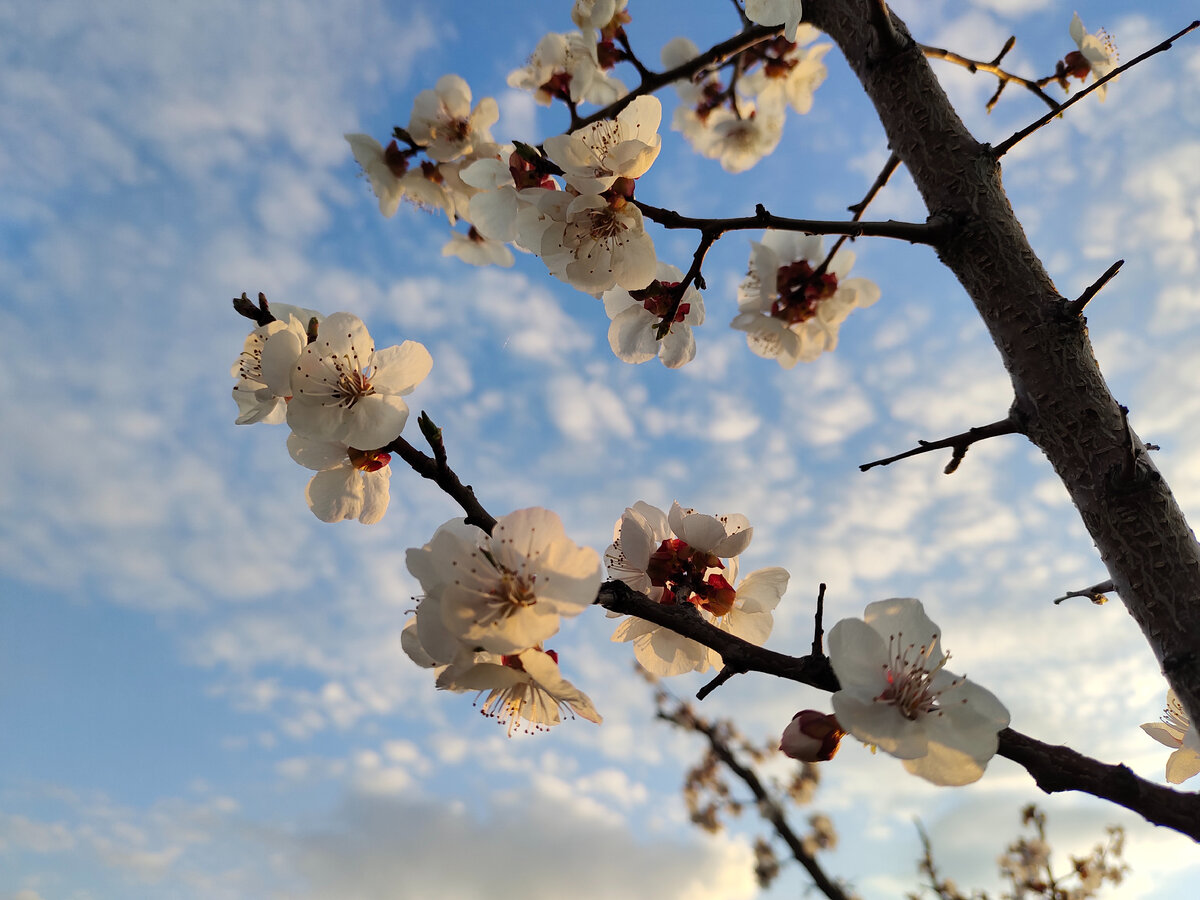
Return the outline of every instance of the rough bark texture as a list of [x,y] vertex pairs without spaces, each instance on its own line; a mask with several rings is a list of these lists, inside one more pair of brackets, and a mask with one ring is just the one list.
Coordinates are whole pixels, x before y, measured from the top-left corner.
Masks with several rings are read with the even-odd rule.
[[1104,381],[1095,359],[1082,317],[1070,315],[1014,214],[1002,186],[1000,166],[989,146],[977,142],[964,126],[902,23],[892,16],[897,41],[882,38],[871,15],[879,4],[870,0],[806,0],[805,17],[837,42],[877,110],[891,147],[911,173],[931,215],[948,216],[959,226],[953,237],[935,244],[940,259],[958,278],[986,324],[1012,379],[1016,400],[1015,409],[1030,440],[1042,450],[1066,486],[1129,613],[1135,618],[1194,723],[1200,720],[1200,547],[1170,492]]

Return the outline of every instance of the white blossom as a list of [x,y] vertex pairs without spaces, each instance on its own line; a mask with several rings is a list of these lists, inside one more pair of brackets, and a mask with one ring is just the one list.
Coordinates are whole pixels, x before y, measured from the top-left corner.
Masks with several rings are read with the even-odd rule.
[[[739,567],[736,557],[748,546],[753,530],[743,515],[707,516],[673,503],[669,515],[642,501],[627,509],[615,528],[614,541],[605,554],[610,576],[625,582],[659,604],[692,603],[702,618],[711,624],[759,645],[769,636],[773,623],[773,611],[787,587],[789,575],[783,568],[760,569],[747,575],[734,589]],[[718,653],[671,630],[631,616],[620,623],[611,640],[633,642],[635,657],[644,668],[661,677],[692,671],[704,671],[722,664]]]
[[408,416],[408,407],[401,398],[411,392],[428,374],[433,361],[423,345],[412,341],[377,351],[366,327],[358,317],[345,312],[332,314],[320,324],[316,340],[304,347],[292,377],[293,396],[287,411],[287,423],[300,436],[319,440],[336,441],[363,451],[384,447],[401,433]]
[[657,330],[684,275],[677,267],[660,261],[657,265],[654,282],[636,298],[623,288],[613,288],[603,294],[605,310],[611,321],[608,338],[611,349],[623,361],[636,364],[658,357],[668,369],[681,367],[694,358],[696,349],[691,327],[703,324],[704,306],[700,292],[690,284],[684,293],[668,332],[661,340],[657,340]]
[[519,510],[499,519],[491,536],[476,527],[442,528],[428,547],[408,552],[409,570],[420,580],[427,597],[436,596],[444,627],[464,645],[481,648],[493,653],[512,654],[538,645],[558,631],[560,616],[575,616],[594,601],[601,581],[601,565],[596,551],[576,545],[566,537],[559,516],[543,508]]
[[585,33],[593,33],[598,30],[602,30],[627,7],[628,0],[575,0],[571,14],[572,21]]
[[657,262],[653,241],[646,232],[641,212],[635,204],[620,197],[609,198],[596,194],[574,196],[568,192],[533,188],[527,189],[536,201],[518,215],[518,244],[538,254],[553,275],[583,291],[597,295],[617,285],[628,290],[644,289],[654,278]]
[[1200,735],[1191,721],[1174,691],[1169,689],[1167,694],[1166,707],[1161,721],[1141,725],[1143,731],[1160,743],[1174,749],[1166,764],[1166,779],[1173,784],[1178,784],[1200,773]]
[[784,25],[784,35],[790,42],[795,42],[797,30],[802,14],[802,0],[745,0],[745,11],[747,18],[760,25]]
[[617,114],[616,118],[597,121],[569,134],[552,136],[544,142],[546,156],[564,171],[566,180],[579,194],[600,194],[609,189],[619,177],[635,179],[645,173],[657,157],[661,147],[661,139],[657,132],[661,119],[661,104],[655,96],[639,96]]
[[854,253],[845,249],[839,250],[823,273],[816,274],[824,258],[822,238],[797,233],[767,230],[761,242],[753,242],[748,274],[738,291],[739,312],[730,325],[735,329],[745,331],[750,350],[763,358],[775,359],[786,369],[801,361],[814,361],[821,353],[836,348],[839,326],[855,308],[869,306],[878,300],[880,293],[877,285],[867,279],[846,277],[853,265]]
[[963,785],[979,779],[998,746],[998,732],[1009,725],[1009,713],[991,692],[945,669],[949,656],[941,650],[939,629],[926,615],[919,600],[904,598],[874,602],[868,606],[863,619],[842,619],[828,634],[829,659],[842,688],[832,696],[833,711],[842,727],[853,736],[902,760],[908,771],[938,785]]
[[[1118,55],[1112,40],[1107,33],[1102,30],[1094,35],[1086,31],[1077,11],[1073,16],[1069,28],[1070,34],[1078,47],[1078,51],[1091,74],[1097,80],[1109,74],[1118,64]],[[1103,102],[1106,94],[1107,84],[1096,89],[1095,93]],[[1068,55],[1068,62],[1074,61]]]
[[451,239],[442,247],[442,256],[454,256],[469,264],[478,266],[495,265],[503,267],[511,267],[514,263],[513,254],[503,242],[489,239],[472,226],[467,233],[453,232]]
[[557,654],[537,648],[530,648],[515,654],[503,656],[486,652],[460,656],[438,674],[437,685],[440,690],[489,692],[481,708],[482,713],[506,725],[510,738],[523,721],[527,730],[545,731],[560,722],[563,713],[572,713],[595,723],[603,722],[590,699],[562,676],[558,668]]
[[[749,169],[774,150],[782,136],[784,112],[769,108],[757,109],[748,101],[742,101],[737,114],[725,107],[713,109],[706,118],[696,118],[701,128],[692,127],[694,148],[706,157],[717,159],[725,171],[736,174]],[[684,115],[685,128],[681,129],[688,135],[686,124],[691,118]]]
[[438,162],[447,162],[468,154],[480,143],[492,143],[489,127],[497,122],[499,115],[498,106],[494,98],[484,97],[472,110],[471,105],[471,91],[466,81],[457,75],[447,74],[439,79],[434,89],[420,92],[415,99],[407,131],[416,143],[423,148],[430,158]]
[[390,495],[390,457],[387,453],[359,451],[340,442],[313,440],[294,434],[288,436],[287,446],[289,453],[296,462],[317,472],[310,480],[306,489],[306,498],[310,509],[321,521],[333,523],[355,518],[363,524],[374,524],[381,520],[387,509]]
[[[367,177],[378,200],[381,214],[390,218],[396,213],[401,199],[406,197],[416,205],[444,210],[453,222],[455,205],[444,189],[422,166],[409,167],[408,157],[398,148],[394,140],[385,148],[371,136],[363,134],[345,134],[345,138],[350,145],[355,159]],[[429,162],[428,167],[436,168]]]
[[549,33],[542,38],[526,66],[510,73],[506,82],[511,87],[532,92],[537,102],[548,106],[555,97],[567,97],[575,104],[586,101],[602,107],[614,102],[627,92],[623,83],[607,74],[599,64],[595,39],[578,32],[561,34]]
[[811,47],[803,46],[816,39],[820,32],[806,23],[801,28],[796,41],[779,59],[766,62],[745,75],[738,82],[738,92],[753,99],[758,109],[782,112],[788,105],[798,113],[805,114],[811,110],[814,92],[825,80],[827,73],[823,58],[833,45],[826,43]]
[[251,424],[255,423],[280,424],[286,419],[286,399],[291,396],[291,374],[302,350],[307,343],[308,321],[324,318],[314,311],[273,303],[270,308],[275,320],[252,330],[245,340],[243,349],[230,372],[238,380],[233,389],[233,397],[239,408],[236,424]]

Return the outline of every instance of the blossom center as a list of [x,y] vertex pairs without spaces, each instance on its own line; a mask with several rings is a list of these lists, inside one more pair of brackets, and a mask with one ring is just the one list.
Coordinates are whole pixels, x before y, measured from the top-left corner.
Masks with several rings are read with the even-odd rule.
[[[928,644],[905,643],[902,632],[890,636],[888,641],[889,661],[885,666],[887,686],[874,700],[895,706],[906,719],[915,720],[940,710],[939,701],[942,691],[933,689],[933,681],[938,671],[944,667],[949,658],[948,653],[928,669],[930,648],[937,637],[935,633]],[[958,684],[957,679],[951,686]]]
[[776,277],[776,287],[777,299],[772,303],[770,315],[790,325],[803,322],[815,316],[820,302],[834,295],[838,286],[837,276],[828,272],[816,273],[808,261],[802,259],[779,268]]
[[375,389],[366,373],[356,368],[343,369],[339,361],[335,361],[335,367],[338,372],[338,377],[333,390],[333,396],[337,404],[347,409],[351,408],[362,398],[375,393]]
[[651,554],[646,573],[653,585],[664,588],[660,603],[690,602],[719,617],[725,615],[733,608],[736,592],[723,575],[712,570],[725,568],[716,555],[693,548],[680,539],[673,538],[663,541],[658,550]]

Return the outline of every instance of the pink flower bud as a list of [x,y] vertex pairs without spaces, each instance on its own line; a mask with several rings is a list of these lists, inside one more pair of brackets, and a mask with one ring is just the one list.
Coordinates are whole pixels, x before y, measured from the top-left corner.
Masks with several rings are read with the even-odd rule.
[[794,759],[807,762],[827,761],[833,758],[837,751],[842,737],[846,734],[834,716],[810,709],[798,712],[784,730],[779,748],[784,754]]

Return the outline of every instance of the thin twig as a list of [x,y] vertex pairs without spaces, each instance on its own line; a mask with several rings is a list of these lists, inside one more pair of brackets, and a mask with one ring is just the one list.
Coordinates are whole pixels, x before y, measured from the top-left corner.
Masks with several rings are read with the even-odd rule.
[[1045,125],[1075,103],[1081,100],[1095,90],[1146,59],[1170,48],[1174,41],[1200,26],[1200,20],[1196,20],[1166,40],[1130,61],[1116,68],[1105,76],[1097,80],[1062,104],[1054,111],[1045,115],[993,148],[993,155],[997,160],[1022,140]]
[[936,441],[919,440],[917,447],[894,456],[860,465],[860,470],[864,472],[878,466],[885,466],[903,459],[941,449],[950,448],[954,451],[951,460],[944,470],[944,474],[952,474],[961,462],[970,446],[979,441],[992,437],[1010,434],[1024,433],[1015,416],[1011,415],[1007,418],[984,426],[974,427],[963,433]]
[[1060,604],[1067,599],[1074,597],[1085,597],[1098,606],[1105,603],[1107,599],[1104,595],[1116,590],[1115,584],[1110,579],[1077,591],[1069,592],[1053,600],[1054,605]]
[[[896,153],[892,152],[864,197],[857,203],[846,208],[853,213],[852,221],[858,222],[868,206],[887,183],[899,165],[900,159]],[[824,260],[814,271],[814,276],[819,277],[824,274],[836,254],[850,237],[842,234],[834,243]]]
[[1120,259],[1113,264],[1091,285],[1075,300],[1068,303],[1065,308],[1066,314],[1071,317],[1076,317],[1080,315],[1087,304],[1118,272],[1124,263],[1124,259]]
[[820,583],[816,602],[816,607],[814,629],[814,635],[812,645],[812,656],[819,657],[824,655],[822,647],[824,634],[823,625],[824,601],[826,589],[826,583]]
[[970,59],[952,51],[927,45],[920,45],[921,49],[928,58],[939,59],[964,67],[973,73],[981,71],[994,75],[1000,80],[1000,86],[986,106],[989,113],[994,106],[1003,86],[1010,82],[1015,82],[1033,93],[1057,113],[1063,105],[1044,91],[1041,83],[1019,76],[1000,67],[998,63],[1016,41],[1011,36],[999,55],[991,62]]

